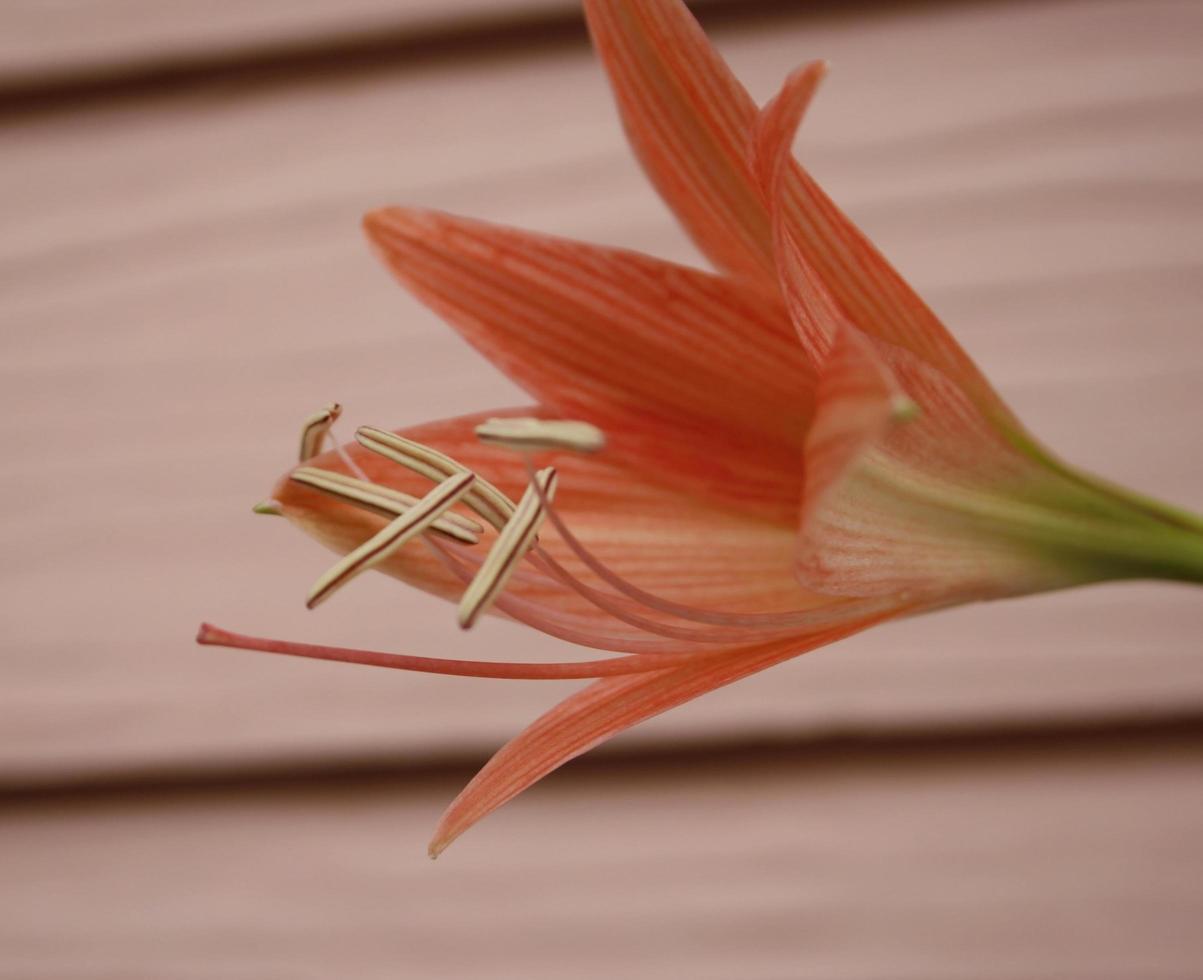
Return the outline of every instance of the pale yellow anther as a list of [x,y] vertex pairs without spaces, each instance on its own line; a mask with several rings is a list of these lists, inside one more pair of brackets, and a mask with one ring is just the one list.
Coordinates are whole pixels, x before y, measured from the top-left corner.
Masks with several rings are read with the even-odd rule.
[[535,477],[543,497],[532,485],[528,487],[509,521],[500,531],[491,549],[466,590],[458,607],[458,620],[460,627],[468,630],[494,602],[535,540],[537,532],[545,516],[542,497],[550,501],[554,496],[557,472],[551,467],[538,472]]
[[[456,473],[470,472],[464,465],[440,452],[382,429],[363,425],[356,431],[356,438],[364,447],[436,482]],[[470,493],[465,496],[464,503],[499,530],[508,522],[516,506],[511,499],[489,482],[478,476],[477,481]]]
[[586,422],[569,420],[548,420],[524,417],[490,419],[476,427],[475,433],[482,442],[520,451],[536,452],[541,451],[564,450],[582,453],[595,453],[605,446],[605,436],[602,430]]
[[[360,480],[344,474],[312,467],[299,467],[289,475],[292,480],[355,504],[365,509],[390,518],[404,515],[418,503],[418,498],[394,489]],[[476,544],[483,527],[475,522],[452,511],[447,511],[432,524],[430,529],[468,544]]]
[[321,453],[323,443],[331,427],[340,416],[343,408],[337,403],[332,403],[325,408],[309,416],[304,422],[301,433],[299,451],[299,461],[304,462]]
[[[378,496],[385,497],[401,505],[411,506],[419,499],[412,495],[381,484],[372,483],[344,473],[312,467],[298,467],[293,473],[317,476],[328,483],[368,492]],[[484,530],[483,526],[471,519],[450,510],[443,518],[475,534],[481,534]]]
[[258,503],[253,506],[252,510],[255,514],[274,516],[283,516],[283,510],[281,504],[277,501],[273,499],[268,499]]
[[456,474],[445,480],[366,542],[349,553],[318,579],[311,590],[306,602],[307,607],[313,608],[357,575],[386,560],[409,541],[432,525],[442,514],[468,491],[475,479],[473,473]]

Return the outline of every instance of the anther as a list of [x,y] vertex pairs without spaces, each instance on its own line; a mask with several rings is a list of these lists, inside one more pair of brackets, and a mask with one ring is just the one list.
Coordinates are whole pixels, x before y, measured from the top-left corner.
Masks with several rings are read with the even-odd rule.
[[407,542],[428,528],[451,506],[468,491],[476,477],[471,473],[462,473],[445,480],[366,542],[350,552],[319,578],[311,590],[306,602],[307,608],[313,608],[339,588],[357,575],[386,560]]
[[252,510],[255,514],[274,516],[282,516],[283,512],[282,505],[277,501],[273,499],[268,499],[258,503],[253,506]]
[[566,450],[581,453],[595,453],[605,446],[605,435],[600,429],[586,422],[566,420],[548,420],[524,417],[490,419],[476,427],[475,432],[478,438],[485,443],[519,451],[533,452],[555,450]]
[[[372,483],[340,472],[323,470],[312,467],[300,467],[296,472],[317,474],[331,482],[343,486],[361,489],[390,499],[406,506],[412,506],[420,498],[381,484]],[[453,511],[448,511],[443,518],[475,534],[481,534],[484,530],[482,525]],[[457,472],[469,472],[465,466]]]
[[[289,475],[294,481],[350,502],[385,517],[400,517],[418,502],[418,498],[392,488],[368,482],[340,473],[312,467],[299,467]],[[447,511],[430,528],[468,544],[476,544],[484,528],[475,522],[452,511]]]
[[[462,464],[438,451],[390,432],[370,426],[361,426],[356,433],[356,438],[364,447],[434,481],[439,481],[457,473],[470,472]],[[463,501],[499,531],[509,521],[515,509],[513,501],[501,491],[479,476],[472,490]]]
[[321,452],[323,443],[331,427],[341,414],[342,408],[337,402],[330,405],[308,417],[304,422],[301,433],[299,451],[299,461],[303,463],[317,455]]
[[545,515],[544,501],[553,499],[556,482],[556,471],[551,467],[538,472],[534,477],[537,487],[529,485],[508,523],[504,525],[485,559],[463,595],[458,610],[458,622],[462,629],[469,629],[491,605],[504,588],[522,558],[530,548]]

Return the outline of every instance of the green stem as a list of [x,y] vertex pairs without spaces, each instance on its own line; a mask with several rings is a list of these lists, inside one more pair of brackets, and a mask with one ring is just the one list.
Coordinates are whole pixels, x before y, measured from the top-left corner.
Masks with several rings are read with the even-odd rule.
[[1097,533],[1073,538],[1066,542],[1070,547],[1080,551],[1087,560],[1109,566],[1116,578],[1151,578],[1203,584],[1203,535],[1187,530],[1167,526],[1163,529],[1139,527],[1100,528]]
[[1203,535],[1203,518],[1186,510],[1134,491],[1069,465],[1050,452],[1033,437],[1022,429],[1003,427],[1001,431],[1011,444],[1025,454],[1050,470],[1081,487],[1102,495],[1155,520]]

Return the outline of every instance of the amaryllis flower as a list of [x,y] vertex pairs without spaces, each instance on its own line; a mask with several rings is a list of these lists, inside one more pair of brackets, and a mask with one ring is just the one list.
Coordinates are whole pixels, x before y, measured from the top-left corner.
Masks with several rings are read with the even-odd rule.
[[799,69],[767,106],[758,109],[678,0],[585,0],[585,11],[632,144],[655,186],[717,271],[708,273],[632,252],[533,234],[440,213],[393,207],[368,214],[364,228],[392,274],[532,396],[532,405],[389,431],[365,426],[354,443],[319,454],[337,405],[306,422],[298,467],[281,479],[263,510],[281,514],[344,557],[312,588],[311,606],[369,567],[456,602],[465,628],[487,609],[582,646],[617,653],[598,659],[545,664],[452,661],[258,639],[203,626],[202,642],[419,670],[511,678],[593,677],[594,682],[547,712],[497,753],[446,811],[430,849],[434,855],[472,824],[578,754],[653,715],[752,673],[885,620],[955,604],[1131,576],[1203,581],[1203,521],[1080,473],[1055,458],[1026,431],[938,319],[792,158],[794,133],[825,69],[817,62]]

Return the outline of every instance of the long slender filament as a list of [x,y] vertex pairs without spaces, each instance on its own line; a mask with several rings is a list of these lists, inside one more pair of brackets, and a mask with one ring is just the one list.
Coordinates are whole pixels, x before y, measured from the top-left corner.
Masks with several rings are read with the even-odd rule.
[[[575,535],[549,500],[542,499],[547,518],[576,556],[592,571],[618,591],[646,607],[688,620],[716,625],[789,631],[834,623],[854,613],[866,613],[887,604],[885,600],[835,600],[813,609],[776,613],[752,613],[746,614],[708,610],[673,602],[642,589],[620,576],[591,552]],[[529,472],[534,469],[529,456],[525,462]],[[543,549],[539,557],[550,558]]]

